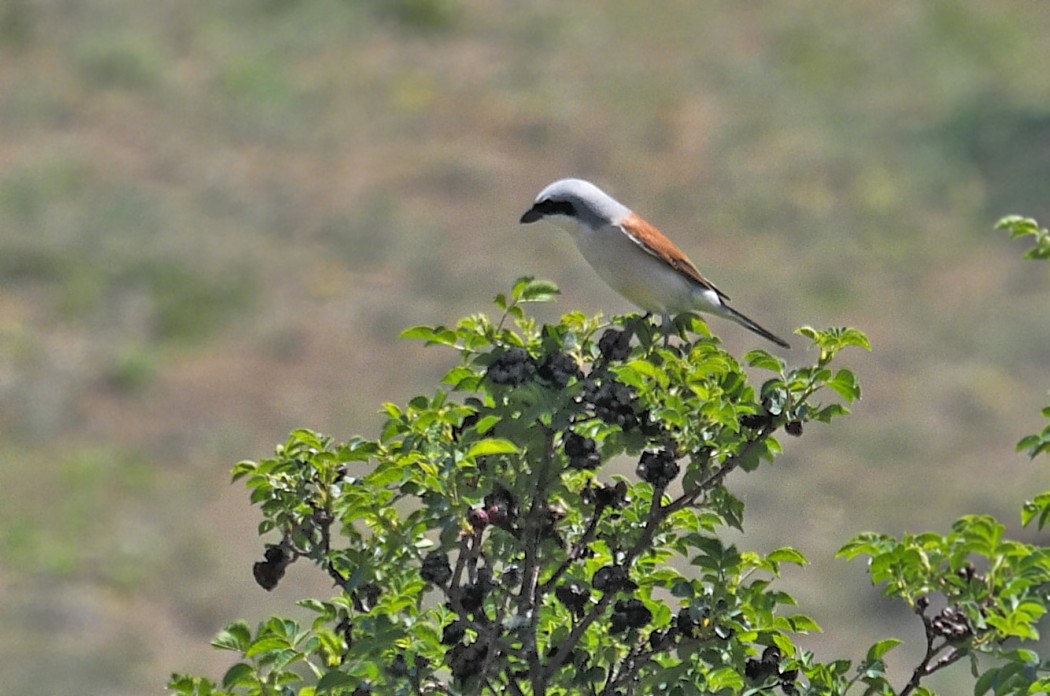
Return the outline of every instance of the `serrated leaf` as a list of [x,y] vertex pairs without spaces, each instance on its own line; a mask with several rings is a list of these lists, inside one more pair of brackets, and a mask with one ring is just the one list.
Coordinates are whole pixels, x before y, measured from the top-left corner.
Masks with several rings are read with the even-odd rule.
[[483,435],[488,432],[497,424],[502,420],[499,416],[489,415],[479,419],[475,426],[475,429],[478,434]]
[[785,367],[785,362],[781,359],[772,355],[766,351],[760,350],[754,350],[746,354],[744,359],[746,363],[752,367],[769,370],[777,373],[782,372]]
[[508,440],[500,438],[490,438],[474,443],[471,447],[466,456],[471,459],[479,457],[503,454],[515,454],[521,452],[516,444]]
[[224,689],[230,689],[240,686],[250,686],[258,683],[258,679],[255,674],[254,668],[250,665],[244,662],[235,664],[228,669],[223,678],[222,685]]
[[792,563],[803,567],[808,565],[808,559],[799,551],[790,547],[783,547],[772,552],[766,556],[767,560],[777,563]]
[[889,652],[901,644],[903,641],[896,639],[887,639],[878,642],[872,645],[867,652],[866,660],[870,662],[879,661]]
[[400,339],[413,340],[423,340],[431,344],[438,344],[454,346],[456,343],[457,337],[455,332],[444,327],[431,327],[423,325],[418,325],[405,330],[400,335]]
[[242,652],[246,650],[251,642],[251,632],[246,622],[239,621],[229,625],[214,638],[211,642],[212,646],[220,649],[231,650]]
[[529,302],[548,302],[553,301],[560,291],[556,284],[549,280],[535,279],[531,279],[524,283],[519,282],[514,288],[513,296],[515,300],[522,303]]
[[323,675],[318,682],[316,689],[317,694],[327,693],[336,689],[355,687],[360,686],[361,680],[346,673],[338,670],[332,670]]
[[832,389],[848,402],[852,402],[860,398],[861,394],[860,386],[854,374],[848,370],[842,369],[832,379],[826,382],[826,386]]
[[289,644],[287,639],[283,637],[268,637],[254,642],[245,652],[245,657],[254,657],[268,653],[280,651],[288,648]]

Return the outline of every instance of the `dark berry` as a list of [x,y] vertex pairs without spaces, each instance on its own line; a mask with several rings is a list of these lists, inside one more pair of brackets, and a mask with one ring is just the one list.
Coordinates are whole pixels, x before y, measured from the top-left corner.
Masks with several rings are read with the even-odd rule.
[[582,491],[581,496],[586,503],[595,505],[595,507],[603,509],[609,507],[617,509],[622,507],[626,504],[627,496],[627,487],[626,482],[621,480],[614,485],[602,485],[597,487],[589,486]]
[[592,470],[601,465],[601,458],[595,440],[585,437],[573,432],[568,432],[564,440],[564,450],[570,467],[582,470]]
[[269,545],[264,552],[264,561],[253,563],[253,577],[262,588],[269,591],[275,588],[283,576],[292,559],[286,553],[282,547],[277,545]]
[[492,492],[484,497],[484,506],[488,516],[488,522],[504,529],[516,520],[519,512],[517,502],[513,494],[503,486],[496,484]]
[[482,508],[471,508],[467,514],[467,520],[476,532],[482,531],[489,523],[489,516],[487,511]]
[[362,611],[370,611],[377,604],[382,592],[379,586],[374,583],[364,583],[354,594],[355,605]]
[[458,441],[463,432],[468,429],[475,426],[479,420],[479,416],[476,412],[470,414],[464,418],[460,425],[452,427],[451,434],[453,441]]
[[600,383],[588,382],[584,392],[584,399],[593,405],[595,414],[598,418],[609,424],[620,426],[623,430],[631,430],[639,425],[639,419],[634,410],[635,396],[629,387],[621,383],[610,380],[604,380]]
[[958,607],[945,607],[940,614],[932,619],[931,625],[935,632],[950,641],[958,641],[969,637],[972,633],[967,617]]
[[740,422],[741,426],[750,429],[757,430],[765,427],[771,423],[771,417],[766,413],[758,413],[756,414],[746,414],[741,417]]
[[617,633],[633,628],[642,628],[652,620],[651,612],[640,599],[634,598],[615,602],[612,618],[612,632]]
[[636,589],[637,585],[630,579],[626,570],[620,566],[610,565],[603,567],[596,571],[592,579],[592,585],[595,589],[604,593],[612,592],[629,591]]
[[489,590],[489,584],[480,581],[476,583],[465,585],[460,589],[459,595],[460,603],[463,609],[469,613],[473,613],[481,609]]
[[459,620],[455,620],[443,628],[441,643],[445,645],[452,645],[460,642],[464,636],[466,631],[466,622]]
[[507,386],[517,386],[529,380],[535,376],[537,368],[533,359],[524,348],[511,348],[499,354],[495,360],[488,368],[485,377],[495,384]]
[[553,351],[546,355],[538,370],[539,377],[557,388],[564,388],[573,379],[579,380],[583,378],[583,374],[575,360],[567,354],[559,351]]
[[785,431],[790,435],[797,437],[802,435],[803,430],[803,426],[801,421],[789,421],[784,427]]
[[452,571],[447,554],[435,550],[427,554],[423,561],[420,573],[422,578],[427,582],[438,585],[444,585],[452,578]]
[[477,674],[480,670],[488,653],[488,645],[481,642],[476,642],[469,645],[459,644],[448,651],[446,658],[453,676],[459,682]]
[[555,590],[555,597],[578,618],[583,616],[590,599],[590,593],[586,586],[578,582],[571,582],[571,583],[560,585]]
[[700,638],[711,624],[711,620],[709,616],[709,611],[706,607],[700,606],[683,607],[676,616],[675,621],[675,627],[679,634],[687,638]]
[[613,328],[608,328],[599,339],[598,345],[601,354],[607,361],[616,362],[626,360],[630,352],[630,340],[631,336],[629,332],[617,330]]
[[649,637],[649,645],[651,650],[656,651],[660,651],[665,650],[673,646],[675,641],[675,636],[673,630],[654,630]]
[[642,454],[636,472],[640,478],[658,488],[664,488],[678,475],[680,468],[673,455],[670,451],[662,449],[655,452],[647,451]]

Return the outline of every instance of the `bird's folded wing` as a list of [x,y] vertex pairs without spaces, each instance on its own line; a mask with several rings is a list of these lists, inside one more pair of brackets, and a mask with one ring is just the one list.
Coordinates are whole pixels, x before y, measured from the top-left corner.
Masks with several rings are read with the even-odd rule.
[[683,252],[669,239],[657,229],[638,216],[633,213],[622,221],[620,227],[629,238],[646,252],[662,260],[678,272],[705,288],[712,290],[722,299],[728,301],[730,297],[705,278]]

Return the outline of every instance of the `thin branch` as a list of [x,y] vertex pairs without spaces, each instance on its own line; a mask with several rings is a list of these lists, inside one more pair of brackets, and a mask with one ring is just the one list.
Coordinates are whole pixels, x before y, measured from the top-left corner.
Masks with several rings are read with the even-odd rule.
[[[909,681],[898,696],[908,696],[918,688],[923,678],[958,661],[967,655],[967,650],[951,646],[947,639],[935,647],[934,643],[939,635],[934,628],[932,620],[926,615],[925,610],[916,610],[923,622],[927,646],[924,657],[915,668]],[[935,657],[949,647],[950,651],[934,661]]]

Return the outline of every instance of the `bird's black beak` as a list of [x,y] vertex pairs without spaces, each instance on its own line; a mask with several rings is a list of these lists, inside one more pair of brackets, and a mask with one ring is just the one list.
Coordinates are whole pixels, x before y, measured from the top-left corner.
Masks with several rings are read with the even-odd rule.
[[521,216],[520,221],[521,224],[526,224],[535,222],[544,217],[544,214],[534,205]]

